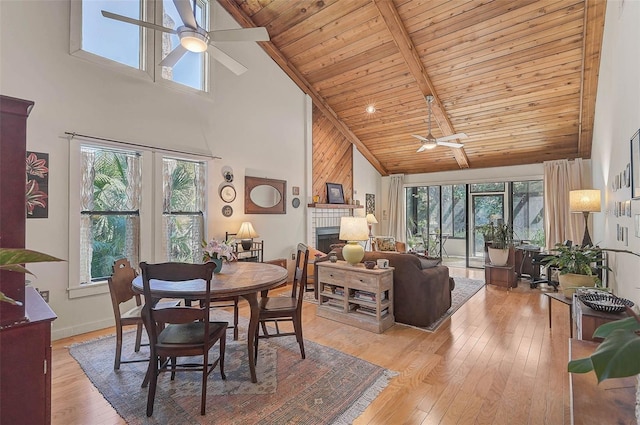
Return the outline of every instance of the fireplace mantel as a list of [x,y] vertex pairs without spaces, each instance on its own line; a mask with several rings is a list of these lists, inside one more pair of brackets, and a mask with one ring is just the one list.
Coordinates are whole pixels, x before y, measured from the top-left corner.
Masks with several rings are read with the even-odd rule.
[[316,203],[307,204],[309,208],[331,209],[355,209],[364,208],[364,206],[362,205],[340,204],[328,204]]

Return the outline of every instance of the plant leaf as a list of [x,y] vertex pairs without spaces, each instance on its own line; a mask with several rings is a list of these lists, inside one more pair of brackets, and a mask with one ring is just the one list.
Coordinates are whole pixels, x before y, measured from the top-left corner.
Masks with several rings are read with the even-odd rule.
[[580,359],[570,361],[568,365],[568,372],[573,373],[585,373],[589,372],[593,370],[593,365],[590,357],[586,358]]
[[28,273],[28,271],[22,267],[17,269],[15,266],[27,263],[63,261],[63,260],[44,253],[26,249],[8,248],[0,248],[0,269],[3,269]]
[[593,368],[599,382],[611,378],[628,377],[640,373],[640,338],[635,332],[630,329],[616,329],[611,332],[605,340],[601,343],[590,357],[593,364]]
[[593,337],[604,338],[608,337],[614,330],[619,329],[624,329],[632,331],[640,330],[640,322],[633,317],[627,317],[627,318],[606,323],[598,327],[594,332]]

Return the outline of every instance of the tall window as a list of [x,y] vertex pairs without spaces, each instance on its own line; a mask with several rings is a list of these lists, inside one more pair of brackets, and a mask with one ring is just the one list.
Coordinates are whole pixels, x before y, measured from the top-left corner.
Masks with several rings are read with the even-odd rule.
[[[197,53],[187,52],[173,67],[162,67],[158,65],[180,42],[178,35],[146,28],[133,24],[102,16],[102,10],[133,19],[152,23],[168,28],[175,29],[184,25],[172,0],[155,1],[143,0],[116,1],[110,0],[75,0],[71,3],[71,28],[70,37],[71,53],[96,62],[106,64],[118,63],[130,72],[143,71],[155,81],[168,81],[200,91],[208,91],[208,52]],[[199,25],[208,30],[209,26],[210,5],[209,0],[196,0],[195,5],[195,16]],[[190,1],[190,8],[194,4]]]
[[202,262],[202,248],[201,243],[203,239],[204,227],[205,195],[205,179],[206,167],[205,163],[165,157],[163,161],[163,233],[162,255],[166,261],[195,262]]
[[514,234],[523,240],[527,240],[538,246],[545,247],[544,220],[543,180],[534,181],[512,182],[512,192],[513,204],[512,215]]
[[84,146],[81,149],[81,184],[80,263],[80,282],[84,284],[99,280],[103,280],[112,273],[112,266],[115,260],[126,257],[134,264],[138,264],[139,252],[140,194],[140,161],[138,153],[134,151],[122,151]]

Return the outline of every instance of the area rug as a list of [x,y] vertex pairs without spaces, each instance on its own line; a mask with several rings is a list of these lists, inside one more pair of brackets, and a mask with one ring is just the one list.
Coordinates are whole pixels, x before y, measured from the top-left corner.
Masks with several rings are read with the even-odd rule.
[[[105,398],[129,424],[349,424],[358,417],[386,386],[395,373],[339,351],[305,340],[306,360],[301,359],[299,348],[294,338],[278,338],[260,341],[258,363],[256,369],[259,383],[254,384],[250,382],[246,341],[227,341],[225,364],[226,380],[222,382],[218,368],[210,375],[207,390],[207,415],[200,416],[200,372],[179,373],[174,381],[170,381],[170,374],[164,372],[159,378],[153,416],[146,418],[147,389],[140,388],[148,363],[122,364],[119,371],[112,370],[116,337],[110,336],[70,347],[70,352],[95,386]],[[148,348],[143,346],[139,355],[133,352],[134,335],[130,331],[124,337],[123,358],[148,357]],[[230,320],[230,314],[219,310],[216,320]],[[241,334],[246,333],[246,319]]]
[[418,329],[430,332],[434,332],[456,311],[485,285],[484,281],[466,278],[464,277],[454,277],[455,287],[451,294],[452,298],[452,306],[438,319],[430,325],[426,327],[414,327]]

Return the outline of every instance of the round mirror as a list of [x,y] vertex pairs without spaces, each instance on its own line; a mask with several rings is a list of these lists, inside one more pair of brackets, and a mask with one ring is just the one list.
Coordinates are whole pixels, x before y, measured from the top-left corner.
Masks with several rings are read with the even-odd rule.
[[263,184],[254,187],[250,193],[250,198],[252,202],[260,207],[265,208],[269,208],[273,207],[277,205],[281,202],[282,197],[279,191],[275,187],[268,185]]

